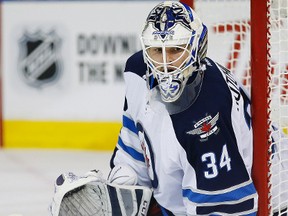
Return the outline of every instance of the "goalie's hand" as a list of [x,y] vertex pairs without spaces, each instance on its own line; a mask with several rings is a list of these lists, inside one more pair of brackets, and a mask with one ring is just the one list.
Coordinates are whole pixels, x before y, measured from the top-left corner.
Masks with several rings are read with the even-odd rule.
[[55,183],[55,194],[51,205],[49,209],[52,216],[102,216],[117,216],[126,215],[132,216],[137,215],[146,216],[152,193],[151,189],[139,186],[121,186],[107,183],[102,177],[102,174],[95,170],[79,177],[72,173],[63,174],[58,177]]
[[[54,186],[54,196],[51,204],[49,207],[50,214],[53,216],[67,215],[76,215],[76,212],[82,211],[83,204],[89,201],[83,198],[86,196],[81,196],[82,193],[87,193],[87,197],[92,194],[87,191],[90,191],[90,184],[96,184],[100,182],[104,182],[104,179],[102,177],[102,173],[96,170],[92,170],[83,176],[77,176],[72,172],[61,174],[56,180]],[[81,215],[83,214],[78,214]]]

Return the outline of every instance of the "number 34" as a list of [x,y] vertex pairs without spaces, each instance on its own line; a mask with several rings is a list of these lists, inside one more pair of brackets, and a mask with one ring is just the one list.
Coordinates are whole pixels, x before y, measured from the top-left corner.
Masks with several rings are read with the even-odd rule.
[[203,154],[201,158],[202,162],[205,162],[207,166],[207,169],[204,173],[205,178],[209,179],[217,177],[218,173],[219,173],[219,169],[225,168],[226,166],[227,172],[231,170],[231,159],[228,153],[226,145],[224,145],[222,149],[219,165],[215,155],[213,152],[210,152]]

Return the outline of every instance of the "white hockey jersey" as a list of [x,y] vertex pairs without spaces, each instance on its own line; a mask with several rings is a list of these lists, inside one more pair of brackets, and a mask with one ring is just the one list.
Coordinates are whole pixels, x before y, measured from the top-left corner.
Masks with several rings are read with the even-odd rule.
[[150,90],[148,90],[145,77],[147,67],[143,60],[142,52],[138,52],[129,58],[126,64],[124,76],[126,84],[126,94],[123,119],[123,124],[115,150],[111,160],[111,168],[120,163],[128,164],[138,173],[138,184],[153,187],[154,191],[154,197],[161,206],[163,215],[256,215],[258,196],[251,178],[252,157],[253,153],[251,120],[249,99],[229,71],[208,58],[205,59],[203,71],[195,72],[188,82],[187,89],[182,95],[180,100],[173,103],[165,103],[161,101],[157,87],[151,83]]

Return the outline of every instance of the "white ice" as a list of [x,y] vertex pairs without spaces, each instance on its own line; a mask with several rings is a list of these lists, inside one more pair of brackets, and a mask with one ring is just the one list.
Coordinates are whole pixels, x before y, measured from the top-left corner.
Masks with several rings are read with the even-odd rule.
[[0,149],[0,216],[44,216],[48,215],[48,207],[52,199],[55,179],[62,173],[71,171],[79,175],[83,174],[88,171],[94,169],[100,169],[106,177],[109,170],[109,163],[112,152],[92,151],[66,150],[12,149]]

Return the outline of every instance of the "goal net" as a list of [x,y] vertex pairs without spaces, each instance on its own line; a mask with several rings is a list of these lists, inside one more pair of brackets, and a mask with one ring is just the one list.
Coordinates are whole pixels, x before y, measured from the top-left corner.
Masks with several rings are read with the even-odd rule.
[[252,103],[252,113],[254,136],[254,149],[253,176],[259,196],[259,210],[258,215],[262,216],[271,215],[288,215],[287,207],[288,205],[288,20],[287,16],[288,12],[288,0],[268,0],[264,1],[236,0],[187,0],[182,2],[188,4],[194,8],[208,28],[208,56],[230,69],[242,82],[248,92],[250,92]]

